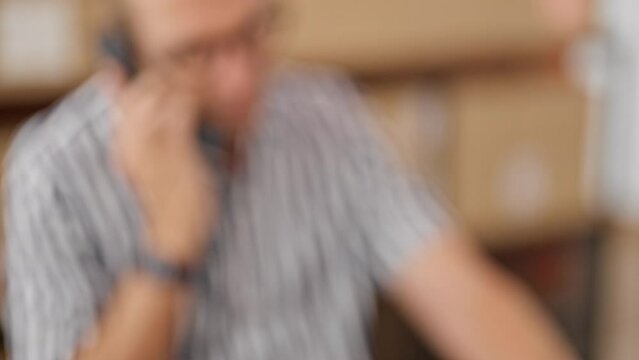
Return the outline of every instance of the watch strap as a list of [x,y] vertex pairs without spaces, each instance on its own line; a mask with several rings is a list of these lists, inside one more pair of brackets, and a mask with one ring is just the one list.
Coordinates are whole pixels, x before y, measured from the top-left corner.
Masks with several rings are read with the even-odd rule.
[[198,272],[196,267],[172,263],[152,255],[143,251],[139,258],[138,265],[138,269],[144,273],[151,276],[160,281],[187,285],[191,284],[194,280]]

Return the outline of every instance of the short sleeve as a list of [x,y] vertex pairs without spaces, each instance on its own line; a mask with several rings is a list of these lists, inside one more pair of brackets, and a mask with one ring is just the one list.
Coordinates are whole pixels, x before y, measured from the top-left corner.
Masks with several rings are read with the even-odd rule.
[[359,222],[368,253],[368,269],[378,283],[385,284],[407,259],[411,255],[433,241],[440,240],[443,231],[452,228],[452,221],[442,198],[433,192],[428,190],[418,181],[383,159],[382,158],[361,159],[360,173],[362,186],[353,194],[360,202]]
[[68,202],[49,177],[44,175],[36,167],[20,173],[9,169],[5,182],[5,216],[7,251],[7,324],[10,355],[13,360],[53,360],[70,359],[94,323],[98,305],[97,287],[103,286],[104,272],[96,258],[95,250],[82,230],[79,219],[70,209]]
[[343,83],[340,97],[341,111],[347,116],[341,120],[349,124],[345,128],[348,140],[346,153],[347,163],[342,172],[347,184],[347,196],[355,211],[355,218],[360,230],[367,254],[365,262],[367,270],[378,285],[385,285],[411,254],[422,249],[431,242],[440,240],[442,232],[451,228],[454,224],[449,206],[441,194],[432,188],[428,188],[425,181],[416,174],[412,174],[399,163],[387,139],[376,126],[369,111],[354,88]]

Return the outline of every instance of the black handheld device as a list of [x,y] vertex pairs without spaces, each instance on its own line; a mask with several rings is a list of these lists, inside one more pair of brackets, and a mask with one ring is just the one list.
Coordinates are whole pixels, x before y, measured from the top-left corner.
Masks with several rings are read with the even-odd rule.
[[[102,50],[104,54],[117,61],[125,71],[129,79],[135,77],[139,70],[137,63],[136,56],[132,42],[129,36],[124,32],[120,30],[114,30],[103,35],[101,41]],[[222,136],[203,119],[200,126],[199,137],[203,144],[218,148],[222,148]]]
[[127,36],[124,32],[116,30],[105,34],[101,40],[101,45],[103,53],[115,60],[123,67],[129,77],[131,78],[135,76],[138,70],[136,58],[132,44],[129,36]]

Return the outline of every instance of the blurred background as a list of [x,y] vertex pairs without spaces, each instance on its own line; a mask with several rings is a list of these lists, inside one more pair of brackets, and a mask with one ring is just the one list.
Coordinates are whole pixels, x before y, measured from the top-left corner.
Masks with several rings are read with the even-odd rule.
[[[492,257],[531,287],[555,317],[585,359],[614,360],[639,360],[639,137],[639,0],[282,0],[283,14],[274,38],[274,47],[280,62],[305,62],[342,67],[354,76],[377,119],[407,167],[423,175],[425,181],[440,188],[451,199],[464,222]],[[17,126],[31,114],[46,107],[89,76],[100,64],[99,38],[109,24],[109,3],[105,0],[0,0],[0,151],[4,153]],[[376,359],[436,359],[413,335],[391,308],[381,300],[371,342]]]

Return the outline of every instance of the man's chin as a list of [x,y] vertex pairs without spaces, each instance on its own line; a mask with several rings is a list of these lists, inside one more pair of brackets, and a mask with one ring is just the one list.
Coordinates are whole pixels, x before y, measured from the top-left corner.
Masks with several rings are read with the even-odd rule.
[[208,124],[221,136],[229,140],[241,137],[249,130],[253,121],[251,117],[247,114],[236,114],[223,116],[219,113],[216,115],[209,115],[205,117]]

